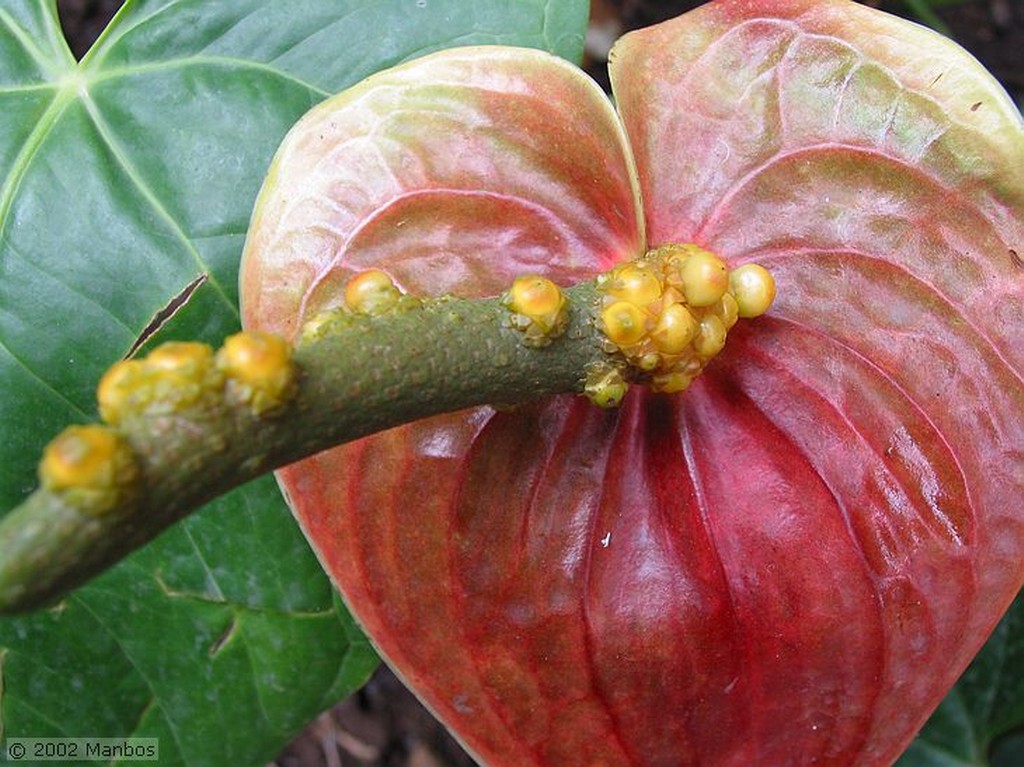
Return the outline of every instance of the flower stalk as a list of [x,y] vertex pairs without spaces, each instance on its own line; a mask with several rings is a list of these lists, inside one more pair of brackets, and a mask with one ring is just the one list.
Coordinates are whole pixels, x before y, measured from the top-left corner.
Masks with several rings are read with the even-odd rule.
[[[601,407],[620,403],[629,381],[657,382],[670,374],[635,353],[652,332],[657,346],[664,313],[696,312],[698,328],[712,305],[689,309],[677,271],[658,262],[657,274],[636,314],[642,327],[622,347],[606,326],[609,293],[621,288],[618,270],[563,291],[542,277],[520,278],[505,296],[485,299],[417,298],[400,294],[376,269],[353,278],[344,307],[308,321],[295,346],[262,333],[243,333],[229,338],[217,353],[200,343],[170,343],[156,349],[147,358],[116,363],[98,384],[99,410],[106,423],[69,427],[48,446],[40,463],[40,487],[0,522],[0,612],[11,613],[45,606],[142,545],[210,500],[262,474],[338,444],[425,417],[484,404],[513,405],[554,394],[583,392]],[[679,343],[661,358],[678,367],[687,352]],[[736,303],[731,292],[722,287],[713,305]],[[703,343],[698,329],[686,340],[699,349]],[[624,296],[636,299],[627,284]]]

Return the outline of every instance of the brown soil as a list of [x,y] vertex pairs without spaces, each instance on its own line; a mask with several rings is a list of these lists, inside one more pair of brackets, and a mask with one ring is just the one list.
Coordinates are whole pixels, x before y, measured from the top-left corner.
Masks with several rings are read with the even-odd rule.
[[386,667],[382,666],[365,687],[323,714],[289,744],[270,767],[475,767],[475,763],[439,723],[427,712]]
[[[323,714],[287,746],[273,763],[277,767],[473,767],[474,763],[453,740],[385,668],[381,669],[365,688]],[[1024,103],[1024,4],[1018,0],[970,0],[937,10],[953,37],[968,49],[999,78],[1018,104]],[[671,18],[700,4],[691,0],[594,0],[587,50],[587,70],[607,87],[604,58],[612,42],[623,32]],[[58,6],[74,53],[80,57],[121,5],[120,0],[58,0]],[[906,6],[895,0],[864,0],[868,4],[906,16]]]

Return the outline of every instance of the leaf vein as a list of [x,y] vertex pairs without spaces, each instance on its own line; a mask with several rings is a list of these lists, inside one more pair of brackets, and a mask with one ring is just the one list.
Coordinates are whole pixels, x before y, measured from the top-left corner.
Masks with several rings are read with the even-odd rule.
[[111,318],[114,323],[123,329],[129,337],[135,334],[134,330],[123,320],[112,312],[109,305],[82,291],[73,280],[65,279],[41,267],[39,263],[28,257],[18,249],[14,247],[9,240],[5,240],[8,251],[28,267],[50,279],[81,300],[98,308],[101,313]]
[[160,697],[152,681],[132,654],[128,652],[120,637],[91,606],[86,599],[82,599],[77,593],[72,593],[68,598],[74,601],[95,620],[98,626],[106,632],[136,673],[146,686],[156,703],[161,709],[179,753],[184,753],[182,738],[176,723],[167,713],[160,702]]
[[0,189],[0,239],[2,239],[8,222],[8,215],[16,193],[30,166],[43,142],[68,106],[74,101],[68,96],[66,91],[58,91],[53,99],[41,116],[19,151],[3,185]]
[[55,91],[59,90],[59,86],[51,82],[40,82],[42,83],[8,86],[4,86],[0,87],[0,96],[7,95],[21,94],[49,90]]
[[14,22],[9,13],[0,8],[0,24],[8,29],[13,37],[27,54],[31,57],[39,68],[51,77],[56,74],[53,63],[26,33],[23,28]]
[[0,351],[4,352],[9,358],[33,380],[40,384],[44,390],[54,395],[59,401],[63,403],[78,417],[84,420],[90,419],[89,415],[52,384],[35,371],[31,366],[13,352],[4,338],[0,335]]
[[184,534],[193,550],[207,577],[208,583],[212,587],[214,599],[210,601],[228,602],[207,560],[196,541],[188,524],[182,525]]
[[[258,665],[250,642],[247,637],[246,633],[243,628],[239,635],[251,673],[252,685],[256,702],[260,713],[267,727],[272,728],[273,724],[273,720],[267,708],[262,687],[258,682],[257,669]],[[237,625],[239,617],[236,613],[234,619]]]
[[[95,104],[90,98],[84,96],[83,101],[86,111],[103,141],[132,184],[137,188],[146,202],[169,227],[202,272],[212,275],[214,271],[205,262],[192,241],[175,218],[160,200],[153,189],[129,159],[125,149],[117,139]],[[211,276],[207,281],[228,308],[233,317],[239,318],[239,310],[215,277]]]
[[261,72],[281,79],[313,92],[322,98],[329,96],[331,92],[281,69],[257,61],[222,55],[194,55],[190,56],[143,64],[133,64],[129,66],[118,66],[96,71],[90,73],[90,82],[97,83],[112,79],[197,66],[219,66]]

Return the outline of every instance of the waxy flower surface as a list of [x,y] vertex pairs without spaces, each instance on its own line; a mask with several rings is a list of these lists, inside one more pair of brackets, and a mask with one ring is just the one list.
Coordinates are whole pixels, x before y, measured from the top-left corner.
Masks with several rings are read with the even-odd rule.
[[935,33],[843,0],[724,0],[620,40],[610,58],[615,104],[573,66],[539,52],[495,47],[450,50],[381,73],[315,108],[287,137],[262,192],[242,268],[246,324],[294,336],[304,321],[343,301],[344,283],[357,270],[380,268],[413,295],[497,295],[526,272],[567,285],[668,243],[694,243],[736,266],[756,261],[773,271],[779,294],[767,316],[731,332],[726,347],[684,394],[670,396],[634,388],[613,412],[568,395],[512,410],[486,407],[415,423],[322,454],[278,473],[296,515],[349,605],[387,659],[480,760],[492,765],[881,765],[893,762],[968,662],[1024,582],[1024,129],[1015,106],[972,58]]

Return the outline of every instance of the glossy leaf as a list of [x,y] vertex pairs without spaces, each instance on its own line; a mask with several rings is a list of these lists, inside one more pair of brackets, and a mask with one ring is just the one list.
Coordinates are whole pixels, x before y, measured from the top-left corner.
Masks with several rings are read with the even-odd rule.
[[[383,67],[456,43],[504,43],[538,46],[574,58],[581,50],[587,3],[528,0],[464,4],[451,0],[318,0],[297,5],[259,0],[222,3],[161,0],[129,1],[79,66],[66,49],[52,1],[10,0],[0,6],[0,416],[0,510],[12,507],[35,487],[35,463],[45,442],[68,422],[94,418],[93,387],[104,368],[146,341],[185,337],[214,342],[238,327],[237,264],[254,199],[274,149],[290,125],[314,103]],[[0,731],[12,736],[159,736],[163,764],[262,764],[306,720],[364,680],[375,659],[331,594],[329,582],[297,532],[272,483],[261,482],[223,499],[47,614],[0,621]]]
[[[263,198],[243,270],[247,323],[288,330],[321,305],[352,265],[382,265],[413,291],[497,292],[504,283],[480,280],[480,264],[503,276],[523,265],[562,281],[670,241],[697,241],[736,264],[757,260],[776,272],[780,296],[770,315],[735,333],[726,351],[690,391],[674,399],[633,391],[617,414],[601,413],[569,397],[509,412],[484,408],[399,429],[288,468],[279,475],[307,535],[379,648],[435,711],[489,764],[887,764],[895,759],[970,660],[1024,581],[1023,272],[1018,254],[1024,238],[1024,129],[1013,104],[972,58],[934,33],[842,0],[755,3],[723,0],[660,26],[629,35],[612,52],[612,80],[635,162],[647,238],[579,240],[568,255],[558,240],[526,261],[504,246],[523,229],[517,215],[477,217],[450,188],[484,180],[489,194],[509,177],[504,163],[539,141],[493,111],[522,114],[523,90],[578,99],[560,112],[594,111],[581,75],[529,57],[495,96],[484,121],[465,92],[484,89],[482,70],[507,69],[503,50],[447,53],[368,83],[350,99],[341,97],[291,132]],[[457,111],[443,137],[409,139],[360,105],[393,98],[391,76],[404,82],[401,100],[444,115]],[[588,175],[567,204],[635,196],[620,172]],[[547,119],[543,140],[560,150],[552,168],[577,167],[578,129],[571,119]],[[433,184],[446,216],[429,220],[398,215],[409,192],[426,197]],[[428,241],[444,261],[410,261],[387,246],[400,228],[403,242]],[[611,167],[633,165],[630,152],[609,140],[586,151]],[[539,185],[530,201],[556,221],[576,220]],[[373,195],[353,192],[352,172],[384,179]],[[318,167],[310,194],[294,195],[303,167]],[[604,204],[596,232],[621,219],[621,206]],[[613,126],[594,114],[593,136],[615,135]],[[356,145],[376,162],[341,163]],[[499,245],[477,252],[473,232]],[[434,76],[461,65],[463,80]],[[320,140],[324,121],[344,132]]]
[[[4,619],[0,669],[3,673],[3,730],[8,737],[158,737],[161,765],[265,764],[293,734],[318,713],[365,682],[377,658],[322,574],[303,540],[277,502],[273,481],[265,478],[213,504],[202,517],[187,520],[123,563],[42,614]],[[238,564],[257,557],[261,565],[247,570]]]

